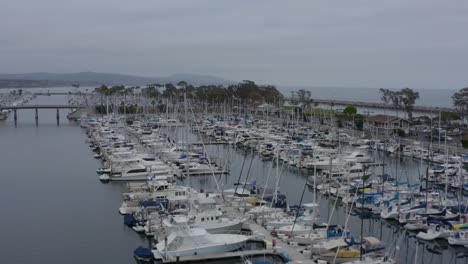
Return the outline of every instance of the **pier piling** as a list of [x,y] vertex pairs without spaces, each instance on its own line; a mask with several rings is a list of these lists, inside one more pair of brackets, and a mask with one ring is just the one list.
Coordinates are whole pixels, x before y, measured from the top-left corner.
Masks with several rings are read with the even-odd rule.
[[16,126],[17,122],[17,111],[18,110],[14,109],[14,123]]
[[38,108],[35,108],[35,117],[36,127],[38,124]]
[[59,125],[60,114],[59,113],[59,108],[57,108],[56,111],[56,115],[57,125]]

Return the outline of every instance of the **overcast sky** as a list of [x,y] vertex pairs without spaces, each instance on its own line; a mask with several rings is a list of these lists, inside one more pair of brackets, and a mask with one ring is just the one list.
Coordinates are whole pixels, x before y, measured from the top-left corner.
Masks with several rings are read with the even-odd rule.
[[164,1],[154,0],[0,0],[0,73],[35,72],[39,71],[60,72],[92,71],[133,74],[147,76],[161,76],[177,73],[210,74],[233,80],[248,79],[263,83],[295,85],[369,87],[459,88],[468,86],[468,0],[387,0],[356,0],[256,1],[190,0],[186,1],[168,0]]

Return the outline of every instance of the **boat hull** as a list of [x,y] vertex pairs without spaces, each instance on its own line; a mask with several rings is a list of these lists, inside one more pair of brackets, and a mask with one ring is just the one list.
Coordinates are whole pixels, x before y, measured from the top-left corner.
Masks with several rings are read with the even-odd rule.
[[246,241],[240,241],[240,242],[228,244],[223,244],[213,245],[205,247],[201,246],[197,248],[179,250],[173,251],[162,252],[156,251],[158,250],[153,251],[155,258],[162,258],[165,256],[174,258],[178,256],[182,257],[186,256],[203,255],[234,251],[240,249],[245,245]]

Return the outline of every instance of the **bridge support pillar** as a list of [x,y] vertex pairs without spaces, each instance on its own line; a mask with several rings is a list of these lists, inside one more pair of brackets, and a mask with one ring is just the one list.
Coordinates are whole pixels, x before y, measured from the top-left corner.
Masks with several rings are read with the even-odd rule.
[[60,116],[59,112],[60,114],[59,109],[58,107],[56,110],[56,115],[57,125],[59,125]]
[[16,126],[17,122],[17,111],[18,110],[14,109],[14,123]]
[[38,124],[38,108],[35,108],[35,117],[36,127]]

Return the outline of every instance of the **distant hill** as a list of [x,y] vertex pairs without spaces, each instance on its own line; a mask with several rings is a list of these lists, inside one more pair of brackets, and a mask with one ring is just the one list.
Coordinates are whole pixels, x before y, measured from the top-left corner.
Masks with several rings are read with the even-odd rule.
[[70,86],[73,84],[79,84],[82,86],[97,86],[103,84],[110,86],[113,85],[126,85],[143,86],[152,83],[158,83],[162,84],[167,83],[171,83],[175,84],[181,81],[185,81],[190,84],[195,85],[207,85],[211,84],[224,85],[236,83],[234,81],[228,80],[214,76],[206,75],[199,75],[180,73],[175,74],[165,77],[147,77],[131,75],[107,73],[88,72],[68,73],[58,73],[39,72],[35,73],[5,74],[0,74],[0,88],[11,88],[44,87]]

